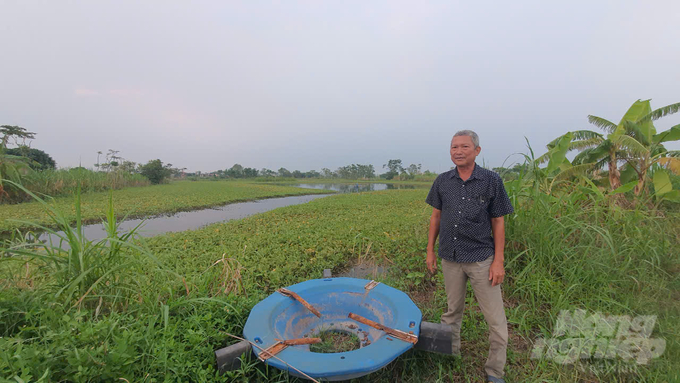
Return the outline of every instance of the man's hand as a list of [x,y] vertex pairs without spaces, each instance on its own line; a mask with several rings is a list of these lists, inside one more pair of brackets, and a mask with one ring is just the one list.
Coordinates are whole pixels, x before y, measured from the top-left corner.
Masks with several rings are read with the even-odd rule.
[[490,267],[489,274],[489,278],[492,282],[492,286],[495,286],[503,282],[505,273],[503,264],[504,260],[505,235],[504,222],[504,218],[502,217],[491,218],[491,223],[495,249],[494,259]]
[[441,216],[441,210],[434,208],[433,209],[430,220],[428,239],[426,262],[428,270],[433,274],[437,271],[437,257],[434,249],[435,245],[436,239],[439,233]]
[[427,267],[430,272],[430,273],[434,274],[436,272],[437,268],[437,258],[435,253],[434,250],[428,250],[427,252],[426,261]]
[[489,278],[492,282],[492,286],[495,286],[503,282],[505,273],[503,263],[503,261],[501,260],[494,259],[490,267],[489,272]]

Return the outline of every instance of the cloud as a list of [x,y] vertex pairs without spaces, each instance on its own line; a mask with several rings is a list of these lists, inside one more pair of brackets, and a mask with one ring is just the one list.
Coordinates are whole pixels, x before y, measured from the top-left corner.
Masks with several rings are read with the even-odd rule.
[[133,96],[139,96],[143,94],[143,92],[139,89],[112,89],[107,92],[110,94],[116,96],[128,97]]
[[102,94],[99,91],[91,89],[83,88],[78,88],[73,92],[78,96],[88,97],[91,96],[98,96]]
[[83,88],[76,88],[74,91],[75,95],[84,97],[97,96],[108,95],[122,97],[137,97],[143,95],[144,92],[140,89],[128,88],[123,88],[109,89],[104,91],[100,91],[95,89]]

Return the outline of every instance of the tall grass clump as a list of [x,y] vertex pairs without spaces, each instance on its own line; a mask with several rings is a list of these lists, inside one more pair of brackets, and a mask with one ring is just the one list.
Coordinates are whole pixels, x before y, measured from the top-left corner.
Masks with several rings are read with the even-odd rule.
[[[82,193],[89,192],[104,191],[112,189],[120,189],[128,187],[146,186],[150,185],[150,181],[140,174],[124,172],[125,171],[97,172],[80,167],[78,168],[53,170],[29,171],[21,178],[21,184],[28,190],[38,195],[57,196],[74,195],[79,187]],[[12,187],[17,192],[12,194],[12,198],[3,201],[11,203],[29,201],[33,198],[27,193],[18,188]]]
[[[534,337],[549,337],[560,311],[582,309],[590,313],[601,313],[607,315],[658,315],[653,337],[666,339],[667,347],[662,359],[653,361],[652,366],[638,366],[630,381],[669,381],[679,366],[674,361],[680,360],[680,346],[676,332],[680,310],[678,300],[680,260],[677,250],[680,245],[680,216],[671,210],[658,209],[658,205],[640,198],[634,203],[594,185],[592,181],[583,177],[557,183],[543,177],[542,169],[527,166],[518,179],[505,183],[515,208],[515,213],[506,218],[506,253],[507,285],[506,290],[516,303],[513,309],[514,319],[520,332]],[[563,369],[553,364],[540,378],[567,381],[574,379],[614,379],[617,375],[611,372],[593,376]]]
[[75,228],[70,225],[71,220],[60,210],[22,186],[14,184],[42,205],[51,221],[50,227],[24,222],[43,231],[46,241],[21,241],[2,250],[11,256],[2,259],[8,261],[26,262],[48,272],[51,280],[49,284],[53,291],[55,300],[69,304],[78,305],[98,300],[100,307],[105,298],[111,305],[127,303],[133,290],[134,278],[127,278],[123,270],[132,268],[140,262],[134,253],[141,253],[153,259],[153,255],[133,242],[141,223],[130,231],[119,234],[119,227],[114,210],[112,193],[109,193],[108,205],[106,211],[106,218],[103,224],[108,235],[101,240],[91,241],[84,236],[81,209],[81,190],[77,187],[75,195]]

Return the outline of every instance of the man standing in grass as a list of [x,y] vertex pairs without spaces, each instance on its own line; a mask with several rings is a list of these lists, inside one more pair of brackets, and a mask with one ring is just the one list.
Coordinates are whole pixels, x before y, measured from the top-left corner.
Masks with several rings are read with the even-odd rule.
[[441,316],[441,322],[452,326],[454,353],[460,353],[460,332],[465,301],[467,280],[469,279],[475,295],[490,330],[489,340],[490,344],[489,355],[485,365],[488,382],[503,382],[504,368],[506,361],[508,334],[507,324],[500,286],[504,278],[504,247],[505,237],[503,216],[512,213],[513,209],[500,176],[496,173],[478,166],[474,161],[481,151],[478,135],[469,129],[456,132],[451,142],[450,151],[451,159],[456,166],[453,170],[440,174],[434,182],[426,201],[433,209],[430,221],[426,261],[429,271],[435,274],[437,267],[437,257],[434,250],[436,240],[439,235],[439,255],[442,259],[442,267],[449,310]]

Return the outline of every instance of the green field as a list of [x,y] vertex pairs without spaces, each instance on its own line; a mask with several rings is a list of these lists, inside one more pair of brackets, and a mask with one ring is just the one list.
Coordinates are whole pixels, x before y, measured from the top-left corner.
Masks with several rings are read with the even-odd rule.
[[[266,198],[306,194],[328,193],[328,191],[304,189],[279,185],[243,182],[205,181],[182,181],[159,185],[127,188],[113,191],[117,216],[144,217],[190,210],[237,202]],[[24,223],[11,221],[16,220],[30,221],[42,224],[49,223],[49,219],[39,202],[29,202],[13,205],[0,205],[0,233],[28,226]],[[82,214],[84,222],[99,222],[104,215],[109,192],[94,192],[82,194]],[[73,222],[75,214],[72,197],[59,197],[54,199],[55,206],[66,212]]]
[[[424,202],[427,190],[393,190],[381,192],[338,195],[192,231],[147,238],[148,255],[132,252],[121,259],[135,261],[114,275],[103,276],[107,282],[77,301],[54,296],[59,289],[49,265],[36,260],[29,264],[5,262],[0,275],[0,376],[10,379],[16,375],[27,381],[47,376],[49,381],[93,381],[125,379],[131,381],[289,381],[286,374],[253,361],[224,377],[215,374],[213,351],[234,342],[226,333],[240,335],[251,307],[279,287],[321,276],[324,267],[337,273],[356,263],[388,266],[389,272],[376,278],[408,293],[423,311],[424,320],[437,322],[446,305],[442,276],[430,277],[423,262],[430,208]],[[508,189],[517,212],[507,220],[506,279],[504,293],[511,335],[506,369],[508,381],[609,381],[646,382],[677,381],[680,368],[680,347],[677,330],[680,326],[680,263],[677,252],[680,243],[680,217],[676,214],[658,214],[643,210],[626,211],[573,194],[561,199],[541,194],[530,194],[509,184]],[[560,310],[577,308],[616,315],[658,315],[652,338],[665,338],[666,349],[662,356],[628,373],[585,371],[548,360],[530,359],[532,344],[538,337],[549,337]],[[462,329],[463,344],[462,359],[410,350],[381,371],[357,380],[362,382],[481,381],[488,346],[485,322],[470,292]]]

